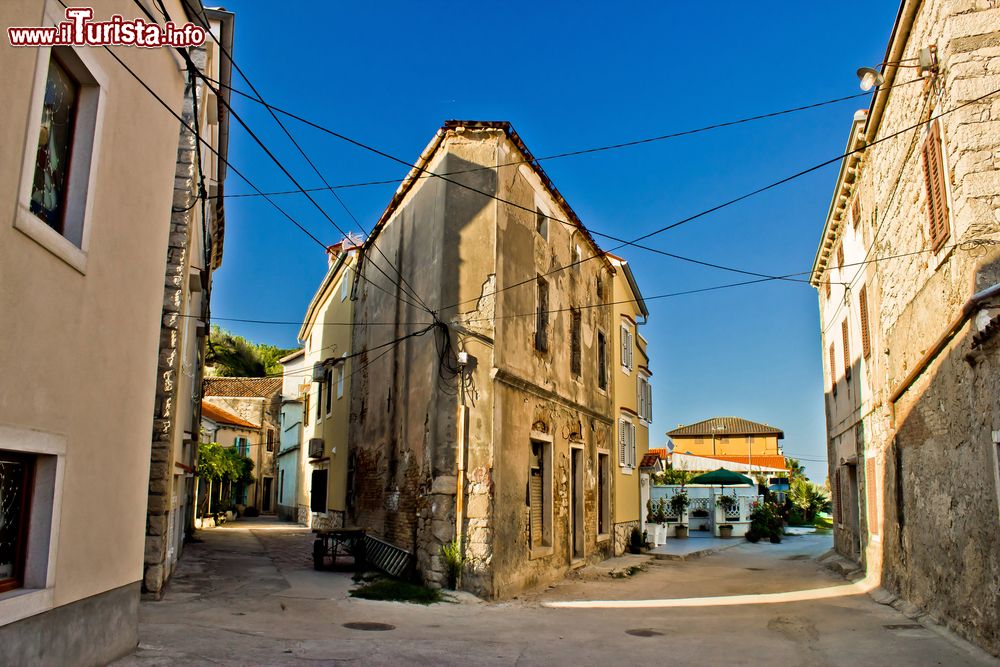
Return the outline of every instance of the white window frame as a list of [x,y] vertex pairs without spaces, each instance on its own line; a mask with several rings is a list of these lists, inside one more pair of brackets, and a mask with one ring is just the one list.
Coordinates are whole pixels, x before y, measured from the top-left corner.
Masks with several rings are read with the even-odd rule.
[[634,336],[631,325],[623,319],[620,329],[620,360],[622,371],[628,376],[634,368],[634,357],[633,353],[634,343]]
[[[30,211],[30,202],[48,71],[53,47],[38,48],[26,135],[14,221],[14,227],[82,274],[86,275],[93,220],[93,193],[97,192],[96,179],[99,167],[104,121],[109,89],[107,76],[95,57],[96,50],[85,48],[58,47],[61,62],[81,86],[70,161],[66,197],[68,236],[58,232]],[[56,13],[57,3],[49,2],[46,6],[43,24],[56,25],[66,17],[60,12]],[[69,237],[79,237],[79,244]]]
[[62,435],[16,427],[0,426],[0,449],[36,456],[35,472],[32,492],[23,586],[0,594],[0,627],[54,609],[56,557],[58,550],[60,520],[63,495],[66,454],[66,438]]
[[636,384],[637,390],[637,410],[641,424],[645,426],[652,422],[651,389],[651,385],[649,381],[649,375],[641,371],[637,375],[637,380]]
[[337,365],[337,400],[342,399],[344,395],[345,384],[346,366],[347,362],[345,358],[341,363]]

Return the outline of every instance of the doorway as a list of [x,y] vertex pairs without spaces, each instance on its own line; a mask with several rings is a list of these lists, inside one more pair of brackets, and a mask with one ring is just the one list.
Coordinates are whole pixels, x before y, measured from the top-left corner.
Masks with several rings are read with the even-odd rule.
[[584,462],[583,458],[584,450],[580,447],[571,447],[571,553],[574,560],[584,558],[585,531],[583,477]]
[[268,477],[263,478],[263,494],[261,512],[267,513],[271,511],[272,479],[269,476]]

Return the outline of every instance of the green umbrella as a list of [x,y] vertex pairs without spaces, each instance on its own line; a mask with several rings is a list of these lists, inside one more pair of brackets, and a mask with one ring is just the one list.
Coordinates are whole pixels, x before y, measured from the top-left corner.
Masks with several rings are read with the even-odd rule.
[[699,475],[689,480],[687,484],[698,484],[730,486],[739,485],[754,485],[753,480],[746,476],[720,467],[717,470]]

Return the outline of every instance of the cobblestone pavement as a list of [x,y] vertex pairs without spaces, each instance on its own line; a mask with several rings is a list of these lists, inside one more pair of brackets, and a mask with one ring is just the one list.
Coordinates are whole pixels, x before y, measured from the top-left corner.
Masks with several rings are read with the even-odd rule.
[[859,664],[968,666],[1000,664],[986,655],[861,594],[776,604],[741,604],[688,608],[556,609],[545,606],[560,601],[644,600],[762,594],[843,586],[845,581],[817,564],[813,558],[829,548],[829,538],[813,536],[789,538],[779,545],[743,545],[691,562],[651,561],[635,572],[628,557],[578,571],[559,584],[506,602],[484,602],[464,593],[430,606],[364,600],[348,597],[353,584],[350,571],[313,571],[310,531],[284,523],[257,518],[198,533],[202,541],[188,545],[162,601],[144,601],[140,608],[140,645],[134,653],[115,664],[128,667],[162,667],[178,665],[517,665],[608,664],[743,665],[854,667]]

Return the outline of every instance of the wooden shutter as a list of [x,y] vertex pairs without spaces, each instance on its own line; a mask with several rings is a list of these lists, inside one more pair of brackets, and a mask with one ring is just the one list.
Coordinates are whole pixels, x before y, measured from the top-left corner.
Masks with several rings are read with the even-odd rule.
[[571,330],[570,334],[571,342],[571,373],[577,376],[581,376],[581,313],[579,309],[574,309],[571,313]]
[[837,381],[835,347],[832,342],[829,347],[829,364],[831,387],[835,390]]
[[607,389],[607,362],[606,358],[607,354],[605,336],[602,332],[598,332],[598,384],[601,389]]
[[866,359],[870,357],[871,349],[869,315],[866,285],[861,287],[859,294],[859,309],[861,326],[862,346],[863,355]]
[[634,339],[631,330],[627,330],[627,342],[626,346],[627,356],[627,366],[630,371],[634,368],[633,359]]
[[630,464],[634,469],[637,465],[636,438],[636,429],[635,424],[630,422],[629,425],[629,441]]
[[652,423],[653,419],[652,404],[652,391],[651,384],[647,381],[645,386],[647,394],[646,402],[647,414],[647,421]]
[[529,492],[530,512],[530,524],[531,542],[532,546],[539,546],[542,544],[543,500],[542,470],[534,466],[530,472]]
[[868,525],[868,532],[872,535],[879,535],[878,516],[878,487],[876,477],[876,461],[873,457],[866,460],[866,505]]
[[850,368],[851,362],[849,340],[849,333],[848,320],[845,318],[842,322],[842,333],[843,345],[844,359],[845,377],[850,378]]
[[623,324],[621,328],[620,344],[621,366],[628,368],[627,357],[627,350],[628,336],[629,334],[627,326]]
[[860,195],[856,195],[853,202],[852,209],[852,226],[856,229],[859,223],[861,215],[861,210]]
[[936,121],[931,124],[922,149],[924,179],[927,198],[927,204],[929,220],[929,233],[932,249],[936,251],[942,247],[949,236],[948,208],[946,193],[945,174],[943,165],[940,128],[940,124]]
[[627,442],[627,428],[630,424],[625,420],[620,418],[619,425],[619,467],[628,467]]
[[825,284],[825,293],[828,300],[831,296],[831,273],[829,270],[824,273],[823,279]]
[[837,267],[843,267],[844,263],[844,256],[843,243],[839,243],[837,249],[836,253],[837,261]]
[[841,472],[839,467],[835,470],[834,477],[834,487],[833,492],[834,496],[833,501],[833,517],[836,523],[841,524],[842,522],[842,511],[841,504],[842,500],[841,495]]
[[636,384],[637,392],[637,410],[640,418],[645,419],[645,397],[644,378],[639,377]]

